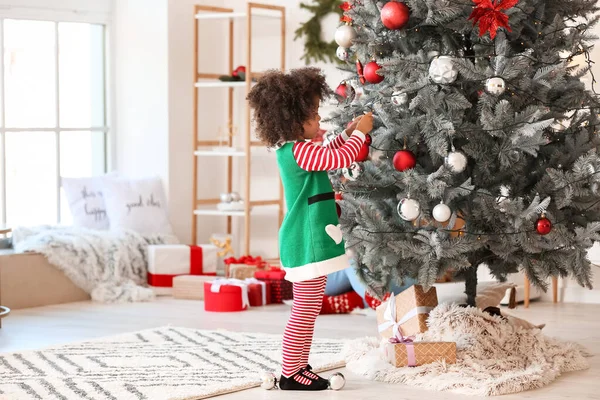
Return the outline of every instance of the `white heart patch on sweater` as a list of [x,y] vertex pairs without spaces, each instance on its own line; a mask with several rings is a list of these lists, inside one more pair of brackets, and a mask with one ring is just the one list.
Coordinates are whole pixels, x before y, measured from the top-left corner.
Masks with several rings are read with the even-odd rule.
[[328,224],[325,228],[327,234],[334,240],[336,244],[340,244],[341,243],[343,238],[341,229],[339,223],[337,226],[332,224]]

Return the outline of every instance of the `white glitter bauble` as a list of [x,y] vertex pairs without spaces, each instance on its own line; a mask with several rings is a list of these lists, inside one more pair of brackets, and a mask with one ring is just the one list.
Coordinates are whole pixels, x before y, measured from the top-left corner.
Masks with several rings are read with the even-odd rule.
[[445,222],[449,220],[451,216],[451,209],[446,205],[442,203],[440,203],[434,207],[432,211],[432,215],[435,220],[439,222]]
[[347,179],[351,181],[355,181],[361,174],[362,172],[362,168],[358,163],[354,162],[351,166],[342,170],[343,176]]
[[334,373],[329,379],[329,387],[333,390],[340,390],[344,387],[346,382],[345,378],[342,374],[338,372],[339,373]]
[[338,27],[335,33],[335,40],[338,45],[345,48],[349,48],[352,46],[353,42],[356,37],[356,31],[352,26],[348,25],[342,25]]
[[403,93],[399,91],[397,91],[392,93],[391,100],[392,103],[397,106],[405,105],[408,101],[408,95],[407,93]]
[[504,93],[506,89],[506,85],[504,79],[500,77],[493,77],[486,80],[486,91],[491,94],[496,95],[500,95]]
[[457,69],[454,66],[453,62],[451,58],[447,56],[441,56],[432,60],[430,66],[429,71],[429,75],[432,80],[436,83],[441,84],[448,84],[453,82],[456,80],[458,73]]
[[399,216],[403,219],[407,221],[413,221],[419,217],[421,210],[419,202],[413,199],[408,198],[404,198],[398,203],[397,210]]
[[464,171],[467,165],[467,157],[461,152],[457,151],[453,151],[448,154],[445,160],[446,165],[455,173],[460,173]]
[[347,48],[340,46],[339,46],[336,51],[336,55],[338,58],[339,59],[343,61],[347,61],[349,58],[349,52]]
[[261,382],[261,387],[266,390],[270,390],[276,387],[277,381],[276,376],[272,373],[263,373],[261,377],[262,383]]

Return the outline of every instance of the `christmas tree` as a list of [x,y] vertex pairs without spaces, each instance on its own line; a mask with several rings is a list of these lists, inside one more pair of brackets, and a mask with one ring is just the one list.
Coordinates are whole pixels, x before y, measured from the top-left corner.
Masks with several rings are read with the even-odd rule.
[[[341,129],[353,118],[370,110],[376,115],[370,148],[352,168],[331,174],[336,190],[340,192],[341,222],[349,254],[357,260],[358,273],[376,295],[382,296],[391,280],[401,281],[407,277],[416,278],[421,285],[429,286],[449,270],[465,278],[468,304],[475,305],[477,268],[485,264],[496,278],[503,280],[511,273],[523,271],[534,284],[545,289],[548,276],[573,276],[581,286],[591,287],[591,266],[586,253],[600,235],[600,160],[597,153],[600,103],[596,94],[585,88],[582,78],[593,77],[589,52],[594,38],[589,31],[598,22],[596,0],[420,0],[392,1],[354,0],[343,3],[344,23],[336,30],[337,56],[346,62],[348,77],[336,90],[340,106],[330,120]],[[355,92],[359,87],[364,93],[359,99]]]

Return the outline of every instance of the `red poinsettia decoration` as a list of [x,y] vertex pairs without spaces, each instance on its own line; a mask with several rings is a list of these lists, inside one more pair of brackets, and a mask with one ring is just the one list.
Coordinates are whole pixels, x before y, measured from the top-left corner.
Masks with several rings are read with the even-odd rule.
[[479,22],[479,37],[483,36],[486,32],[490,32],[490,36],[493,40],[497,33],[498,28],[502,27],[506,29],[510,32],[513,32],[508,24],[509,18],[502,10],[506,10],[515,6],[518,2],[518,0],[472,0],[476,5],[468,20],[473,20],[473,27]]
[[348,11],[354,7],[349,3],[351,2],[346,1],[339,6],[344,12]]
[[344,15],[340,18],[340,20],[341,22],[346,23],[352,23],[352,18],[350,16]]

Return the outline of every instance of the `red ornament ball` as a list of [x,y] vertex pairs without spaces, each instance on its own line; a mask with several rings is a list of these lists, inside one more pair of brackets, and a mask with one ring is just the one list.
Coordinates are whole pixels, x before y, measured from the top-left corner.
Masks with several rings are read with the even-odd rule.
[[364,66],[364,78],[370,83],[376,84],[381,82],[385,79],[384,78],[383,76],[376,73],[376,72],[382,67],[375,62],[376,61],[371,61]]
[[232,76],[234,77],[238,77],[241,75],[239,74],[244,74],[246,73],[246,69],[245,66],[239,66],[232,72]]
[[393,158],[393,164],[396,169],[401,172],[410,169],[414,168],[416,165],[416,156],[412,151],[408,150],[401,150],[396,153]]
[[408,23],[410,11],[406,4],[394,1],[389,1],[381,10],[381,19],[385,27],[393,30],[402,28]]
[[355,161],[360,162],[366,161],[369,155],[369,145],[368,145],[365,143],[364,142],[357,156]]
[[335,194],[335,198],[336,202],[338,200],[342,200],[343,198],[343,196],[341,192],[336,192]]
[[347,99],[351,101],[353,100],[355,95],[355,91],[353,87],[344,82],[343,82],[338,85],[338,86],[335,91],[336,95],[340,101]]
[[552,229],[552,223],[549,219],[545,217],[542,217],[537,220],[536,225],[536,230],[538,234],[542,235],[546,235],[550,233]]
[[338,217],[339,218],[341,217],[342,211],[341,207],[337,202],[336,204],[336,209]]
[[370,146],[372,143],[372,139],[370,135],[368,134],[366,134],[365,137],[365,141],[364,143],[368,146]]

